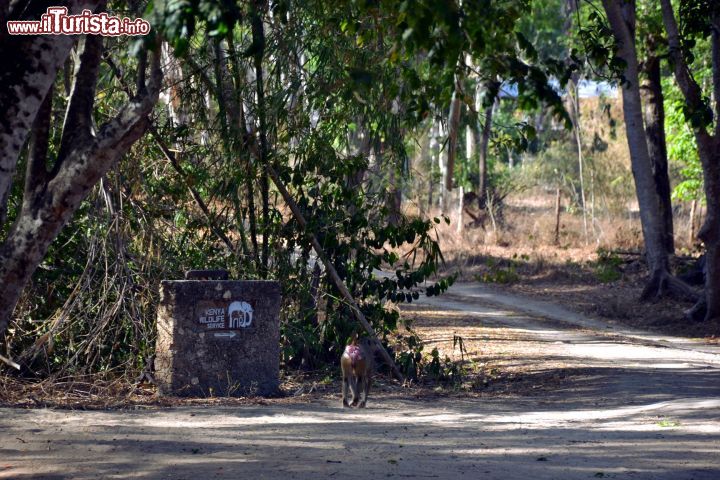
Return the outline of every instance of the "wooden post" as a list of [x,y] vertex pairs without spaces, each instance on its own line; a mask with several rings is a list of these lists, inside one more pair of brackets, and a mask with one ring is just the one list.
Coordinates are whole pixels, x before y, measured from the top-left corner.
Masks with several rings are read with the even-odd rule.
[[560,187],[557,187],[556,190],[555,215],[555,221],[554,242],[557,246],[559,243],[560,222],[561,204],[561,191]]
[[458,234],[462,233],[463,227],[463,215],[464,189],[461,185],[458,190],[458,201],[457,220],[456,231]]
[[692,247],[695,237],[695,222],[696,212],[697,200],[693,199],[691,203],[690,218],[689,222],[690,224],[688,242],[690,247]]
[[[395,363],[378,339],[376,334],[372,327],[367,320],[347,288],[345,284],[339,276],[334,266],[323,250],[315,234],[311,232],[305,232],[310,236],[311,244],[314,249],[323,263],[333,282],[340,292],[343,297],[350,305],[354,315],[358,321],[378,346],[384,361],[388,364],[396,378],[402,382],[404,381],[404,377]],[[307,223],[298,206],[287,190],[276,171],[272,166],[268,166],[268,172],[270,177],[280,192],[284,200],[290,208],[293,215],[303,231],[305,231]]]

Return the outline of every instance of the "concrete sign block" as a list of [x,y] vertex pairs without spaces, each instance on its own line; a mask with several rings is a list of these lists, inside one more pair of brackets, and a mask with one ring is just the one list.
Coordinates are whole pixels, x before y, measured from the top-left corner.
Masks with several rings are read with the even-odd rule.
[[183,280],[161,282],[160,292],[161,296],[157,319],[158,335],[156,346],[155,377],[161,394],[166,395],[207,397],[214,396],[272,395],[277,391],[279,380],[279,313],[281,297],[280,283],[272,281]]

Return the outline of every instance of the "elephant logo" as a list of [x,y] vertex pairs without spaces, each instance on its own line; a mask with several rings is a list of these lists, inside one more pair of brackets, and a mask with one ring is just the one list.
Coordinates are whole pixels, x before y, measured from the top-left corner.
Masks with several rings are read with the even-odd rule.
[[228,328],[246,328],[252,325],[253,317],[253,309],[251,305],[243,301],[234,301],[229,305],[228,310],[229,325]]

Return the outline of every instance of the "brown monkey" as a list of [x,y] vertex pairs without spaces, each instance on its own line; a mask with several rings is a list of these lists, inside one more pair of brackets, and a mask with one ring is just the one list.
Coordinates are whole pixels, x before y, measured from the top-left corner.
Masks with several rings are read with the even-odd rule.
[[[365,408],[372,380],[373,356],[372,344],[370,338],[364,338],[359,341],[355,333],[351,342],[345,349],[341,357],[342,383],[342,397],[343,407],[347,407],[356,406],[360,408]],[[348,404],[348,387],[352,394],[352,402]]]

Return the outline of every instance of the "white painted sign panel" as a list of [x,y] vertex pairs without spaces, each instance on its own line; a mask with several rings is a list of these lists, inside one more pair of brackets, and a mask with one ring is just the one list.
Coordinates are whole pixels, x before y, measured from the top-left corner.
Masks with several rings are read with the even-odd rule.
[[198,323],[205,326],[207,330],[236,330],[248,328],[253,325],[253,315],[254,311],[251,305],[247,302],[239,300],[229,302],[228,306],[212,306],[199,308],[196,312],[198,312]]

